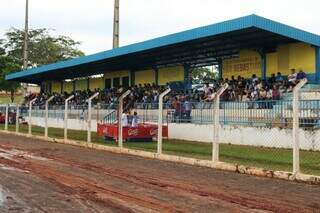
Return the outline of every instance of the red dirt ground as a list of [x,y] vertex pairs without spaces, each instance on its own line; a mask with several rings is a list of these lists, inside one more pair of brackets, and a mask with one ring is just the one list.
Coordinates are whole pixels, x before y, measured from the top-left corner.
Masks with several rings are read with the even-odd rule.
[[123,155],[47,142],[15,136],[0,134],[0,212],[320,212],[320,187],[304,184],[264,178],[260,178],[215,170]]

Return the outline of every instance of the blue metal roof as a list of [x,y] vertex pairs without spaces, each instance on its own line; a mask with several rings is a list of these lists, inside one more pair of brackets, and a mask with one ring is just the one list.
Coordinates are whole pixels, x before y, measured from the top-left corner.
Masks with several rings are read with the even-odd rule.
[[11,80],[24,81],[24,78],[47,73],[51,73],[57,71],[57,75],[61,73],[60,71],[73,67],[110,59],[121,56],[124,57],[127,55],[157,48],[165,47],[171,45],[218,35],[225,33],[241,30],[254,27],[260,29],[295,40],[311,44],[311,45],[320,46],[320,36],[292,27],[255,15],[247,16],[227,21],[186,31],[165,36],[153,39],[138,43],[125,46],[91,55],[77,58],[52,64],[42,66],[24,71],[13,73],[6,76],[6,80]]

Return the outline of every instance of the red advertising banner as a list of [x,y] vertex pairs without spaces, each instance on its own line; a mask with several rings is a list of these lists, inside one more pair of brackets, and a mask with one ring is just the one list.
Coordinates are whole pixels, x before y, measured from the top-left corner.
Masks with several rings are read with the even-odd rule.
[[[139,124],[139,126],[137,127],[123,127],[123,138],[124,140],[129,139],[151,139],[155,137],[157,137],[158,127],[157,125],[149,124]],[[118,139],[118,125],[116,124],[98,124],[97,129],[97,131],[98,135],[102,136],[106,136],[112,138],[116,140]],[[167,126],[163,126],[163,137],[168,137],[168,128]]]

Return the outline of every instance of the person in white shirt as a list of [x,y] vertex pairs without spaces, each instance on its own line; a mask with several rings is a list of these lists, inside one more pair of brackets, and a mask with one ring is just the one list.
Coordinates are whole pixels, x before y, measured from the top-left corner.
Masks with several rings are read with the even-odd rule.
[[122,119],[121,117],[122,121],[122,125],[123,127],[127,127],[128,125],[128,116],[126,112],[125,111],[122,115]]
[[137,112],[134,112],[134,114],[132,120],[132,127],[138,127],[139,121],[139,115],[138,117]]

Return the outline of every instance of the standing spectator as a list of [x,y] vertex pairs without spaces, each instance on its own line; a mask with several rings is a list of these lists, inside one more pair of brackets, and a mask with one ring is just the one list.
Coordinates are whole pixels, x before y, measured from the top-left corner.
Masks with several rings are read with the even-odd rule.
[[186,101],[184,103],[184,107],[186,119],[186,122],[190,123],[191,122],[191,118],[192,104],[189,100],[189,97],[186,97]]

